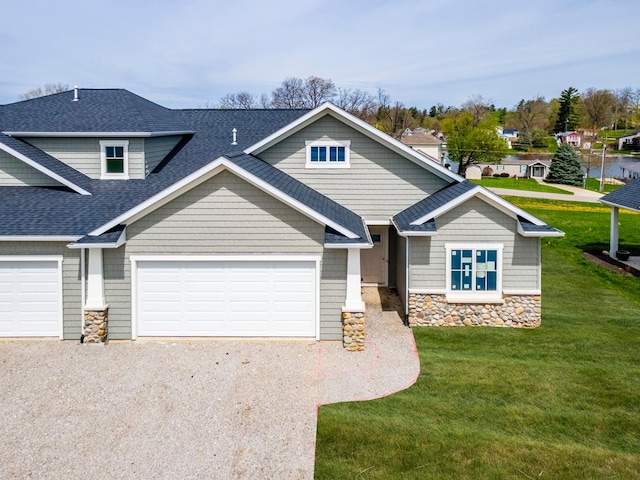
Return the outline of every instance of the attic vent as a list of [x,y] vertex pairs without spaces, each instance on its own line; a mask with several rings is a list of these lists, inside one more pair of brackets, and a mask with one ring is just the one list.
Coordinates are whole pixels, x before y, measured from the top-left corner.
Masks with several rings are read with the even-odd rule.
[[237,145],[237,130],[238,129],[234,128],[232,130],[232,141],[231,145]]
[[78,85],[74,86],[74,96],[73,100],[74,102],[79,100],[78,93]]

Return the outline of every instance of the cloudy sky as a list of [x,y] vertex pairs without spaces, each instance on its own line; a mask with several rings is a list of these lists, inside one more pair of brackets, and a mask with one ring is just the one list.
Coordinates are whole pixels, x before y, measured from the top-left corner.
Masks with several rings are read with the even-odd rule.
[[636,24],[640,16],[640,0],[545,0],[523,1],[463,0],[116,0],[21,0],[3,5],[0,35],[0,104],[14,102],[21,93],[48,83],[63,83],[88,88],[125,88],[167,107],[185,108],[215,105],[224,94],[245,90],[257,95],[269,93],[287,77],[317,76],[331,79],[342,88],[360,88],[374,93],[380,87],[396,101],[426,109],[435,104],[459,105],[473,95],[481,95],[500,107],[511,107],[519,101],[541,95],[550,100],[571,85],[582,91],[590,87],[615,89],[629,86],[640,89],[640,35]]

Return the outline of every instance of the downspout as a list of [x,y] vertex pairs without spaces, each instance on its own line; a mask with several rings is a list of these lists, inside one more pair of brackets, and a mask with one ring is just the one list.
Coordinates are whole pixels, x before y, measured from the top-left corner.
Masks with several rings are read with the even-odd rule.
[[81,247],[80,252],[80,259],[81,281],[81,330],[80,343],[83,343],[84,339],[84,305],[86,297],[86,284],[85,261],[85,249]]
[[410,252],[409,243],[410,237],[404,237],[406,245],[405,246],[405,305],[405,309],[404,322],[405,326],[409,327],[409,256]]

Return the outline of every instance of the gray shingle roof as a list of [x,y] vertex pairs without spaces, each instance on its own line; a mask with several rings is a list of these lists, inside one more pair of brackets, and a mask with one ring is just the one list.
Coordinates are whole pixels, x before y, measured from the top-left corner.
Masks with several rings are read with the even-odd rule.
[[518,215],[517,217],[524,232],[533,233],[548,233],[553,235],[561,233],[560,231],[546,224],[541,225],[537,225],[522,217]]
[[[341,226],[358,235],[358,239],[340,239],[340,234],[328,237],[331,242],[368,243],[367,231],[361,217],[267,163],[243,153],[244,149],[288,124],[306,112],[302,110],[177,110],[172,112],[179,123],[196,134],[185,136],[185,142],[179,151],[143,180],[92,180],[41,151],[16,139],[5,136],[0,137],[38,162],[49,167],[64,177],[81,183],[93,195],[79,195],[64,189],[33,187],[0,187],[0,236],[83,236],[133,208],[223,155],[239,167],[256,176]],[[5,123],[9,117],[0,112],[0,130],[18,130],[13,123]],[[237,129],[237,145],[231,145],[233,128]],[[106,241],[87,237],[79,242]],[[22,106],[31,104],[20,102]]]
[[73,90],[5,105],[0,108],[0,131],[7,132],[131,132],[146,133],[179,132],[190,131],[189,126],[183,122],[177,112],[161,106],[123,89],[78,89],[79,100],[75,102]]
[[413,222],[421,218],[428,217],[429,214],[444,206],[461,195],[478,186],[466,180],[460,183],[455,182],[448,185],[424,199],[402,211],[393,217],[393,222],[398,228],[400,232],[436,232],[436,225],[432,218],[428,221],[420,225],[412,225]]
[[619,188],[604,196],[600,200],[602,203],[614,205],[640,212],[640,178],[634,180],[628,184]]
[[86,191],[90,193],[91,187],[91,179],[85,175],[57,159],[47,154],[41,150],[19,140],[1,133],[0,134],[0,143],[28,158],[34,162],[40,165],[50,172],[64,178],[68,181]]

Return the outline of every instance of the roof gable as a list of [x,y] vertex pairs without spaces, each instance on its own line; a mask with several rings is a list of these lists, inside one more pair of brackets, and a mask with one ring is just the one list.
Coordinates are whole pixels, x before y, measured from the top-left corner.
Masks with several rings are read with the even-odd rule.
[[442,189],[394,216],[392,220],[401,235],[405,236],[420,235],[436,235],[437,231],[434,220],[472,198],[478,198],[504,213],[519,222],[517,231],[524,236],[561,236],[563,233],[547,225],[542,221],[491,192],[485,188],[465,180],[459,183],[451,183]]
[[0,149],[17,159],[25,163],[63,185],[83,195],[90,195],[90,178],[55,158],[28,144],[21,141],[0,133]]
[[441,178],[450,181],[460,181],[464,179],[438,163],[436,159],[432,159],[384,133],[356,117],[327,102],[305,114],[296,120],[256,143],[243,150],[248,154],[257,155],[323,117],[329,115],[346,124],[368,137],[385,146],[405,158],[417,164]]

